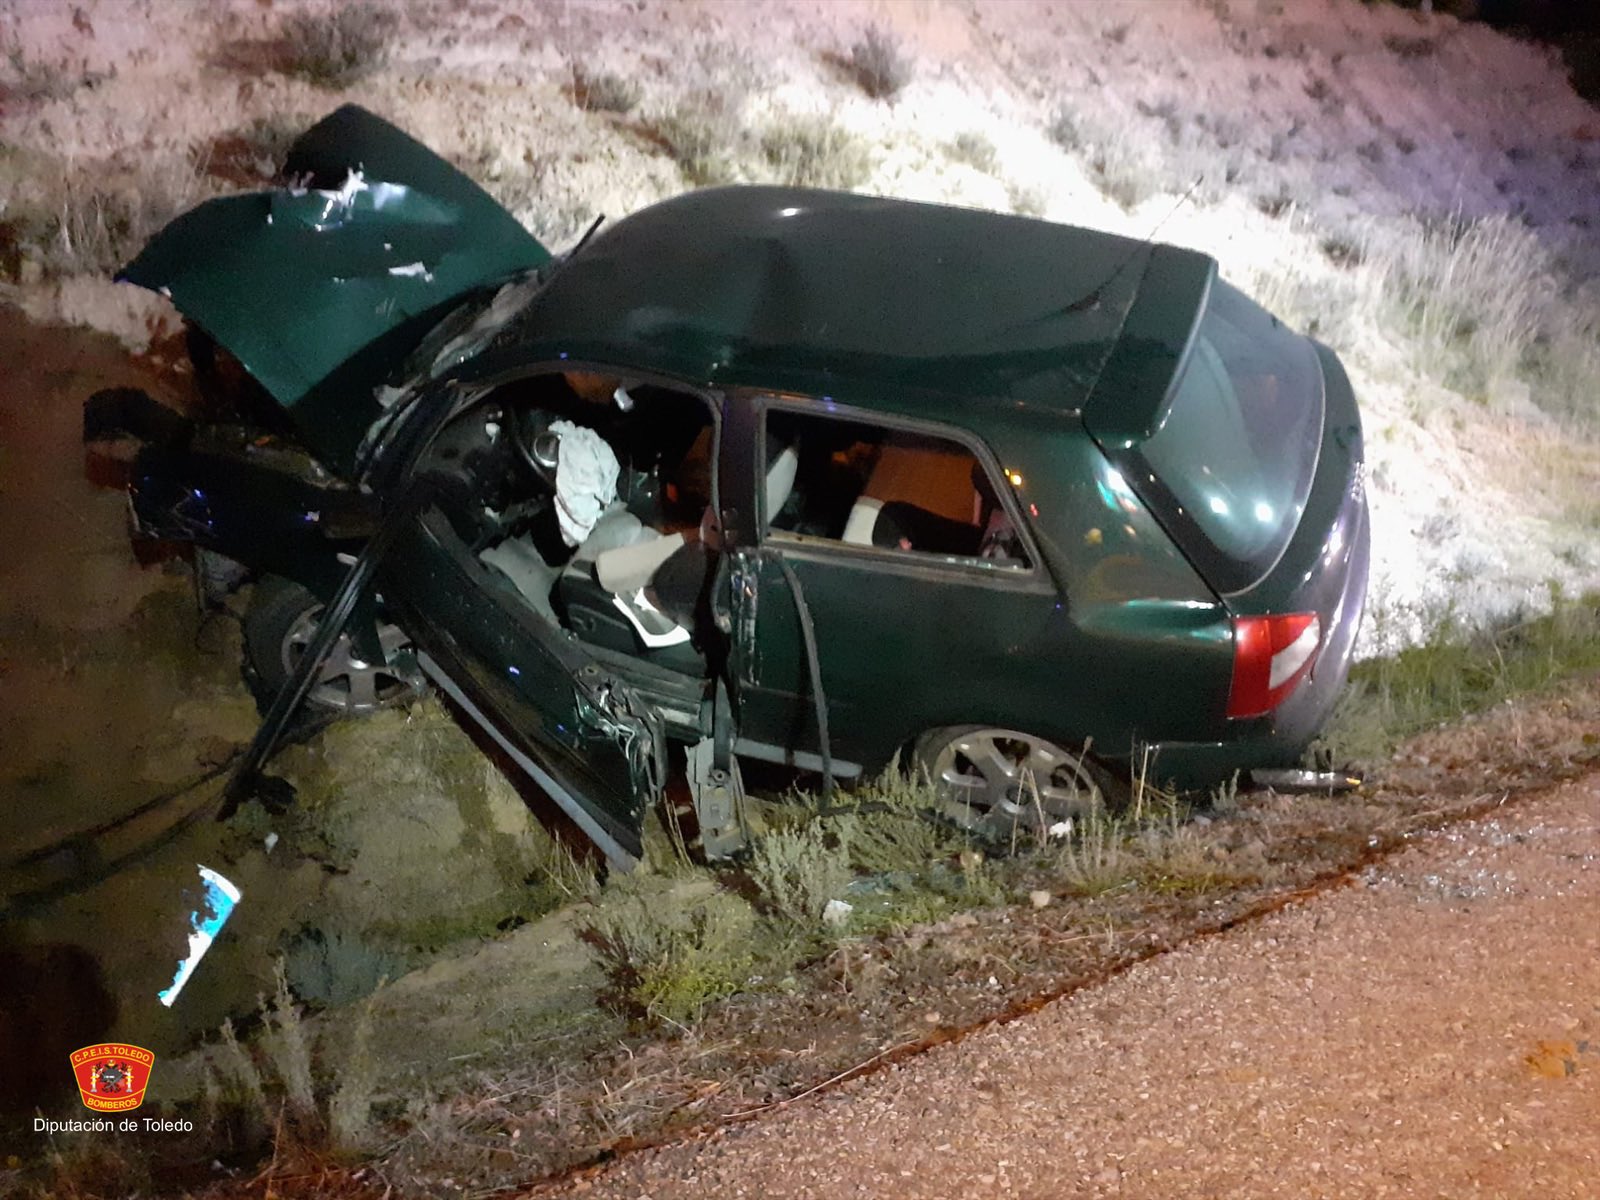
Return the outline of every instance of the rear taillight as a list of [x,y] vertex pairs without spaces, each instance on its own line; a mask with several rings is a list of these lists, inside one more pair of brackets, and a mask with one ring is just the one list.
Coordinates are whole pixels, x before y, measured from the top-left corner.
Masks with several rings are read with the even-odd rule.
[[1269,713],[1285,700],[1309,670],[1320,644],[1320,621],[1314,612],[1270,616],[1234,618],[1235,654],[1227,713],[1229,718],[1255,717]]

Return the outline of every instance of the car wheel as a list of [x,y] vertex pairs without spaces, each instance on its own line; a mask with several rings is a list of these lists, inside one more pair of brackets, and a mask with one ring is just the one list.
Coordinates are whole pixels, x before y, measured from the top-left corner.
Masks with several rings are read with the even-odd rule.
[[1043,738],[1015,730],[978,726],[934,730],[919,741],[913,760],[938,793],[944,814],[965,828],[1000,840],[1021,832],[1032,835],[1043,832],[1063,821],[1083,817],[1107,807],[1119,791],[1114,778],[1085,754],[1066,750]]
[[[288,678],[314,636],[323,610],[323,601],[298,584],[272,575],[258,582],[243,623],[246,679],[263,713]],[[371,665],[355,657],[348,634],[342,634],[319,671],[306,698],[306,705],[347,715],[360,715],[398,704],[423,693],[424,679],[408,654],[396,659],[396,652],[409,648],[409,640],[396,625],[379,624],[379,638],[389,662],[386,666]]]

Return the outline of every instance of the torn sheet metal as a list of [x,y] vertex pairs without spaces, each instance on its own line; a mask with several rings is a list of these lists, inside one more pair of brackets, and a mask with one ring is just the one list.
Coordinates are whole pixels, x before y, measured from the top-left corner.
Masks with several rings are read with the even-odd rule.
[[184,213],[156,235],[118,277],[170,297],[175,307],[231,353],[288,412],[306,442],[335,470],[351,469],[365,432],[384,413],[373,392],[449,310],[467,296],[550,262],[549,252],[475,183],[399,129],[356,106],[346,105],[313,127],[291,149],[286,174],[307,178],[307,185],[217,198]]
[[170,1008],[177,998],[241,898],[240,890],[220,873],[200,864],[198,869],[203,889],[202,907],[189,913],[188,954],[178,965],[172,984],[157,994],[161,1004]]

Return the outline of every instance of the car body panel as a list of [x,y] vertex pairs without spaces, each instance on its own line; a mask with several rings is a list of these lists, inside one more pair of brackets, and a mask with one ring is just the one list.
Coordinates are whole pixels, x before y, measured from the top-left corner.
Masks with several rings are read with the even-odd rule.
[[467,294],[549,261],[549,253],[477,185],[392,125],[354,106],[343,107],[307,132],[291,151],[286,170],[320,186],[285,188],[206,201],[166,226],[117,277],[161,293],[237,358],[286,411],[312,448],[335,470],[350,471],[362,439],[382,409],[373,391],[437,321]]
[[389,607],[431,660],[473,701],[483,717],[517,749],[540,763],[594,826],[588,831],[617,859],[640,857],[643,814],[660,784],[653,776],[662,753],[658,724],[643,715],[623,684],[597,667],[576,643],[526,610],[508,589],[497,586],[479,562],[453,543],[447,520],[432,508],[401,533],[378,579]]
[[600,233],[522,312],[507,332],[589,360],[646,363],[690,381],[828,396],[847,383],[872,395],[871,405],[921,416],[925,401],[954,398],[989,411],[1026,405],[1064,414],[1078,409],[1111,352],[1140,281],[1162,287],[1175,261],[1210,261],[1189,251],[1169,250],[1150,265],[1150,247],[1131,239],[1023,218],[851,194],[773,187],[729,187],[687,193],[633,214]]

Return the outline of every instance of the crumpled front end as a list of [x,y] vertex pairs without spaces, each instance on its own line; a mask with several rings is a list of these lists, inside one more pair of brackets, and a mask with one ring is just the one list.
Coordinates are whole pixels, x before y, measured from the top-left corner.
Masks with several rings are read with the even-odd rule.
[[177,309],[230,352],[285,411],[307,444],[333,469],[349,473],[364,435],[383,410],[374,392],[421,339],[463,297],[550,261],[548,251],[476,184],[402,131],[353,104],[336,111],[308,131],[291,150],[284,172],[302,186],[221,198],[200,205],[167,225],[117,277],[169,296]]

